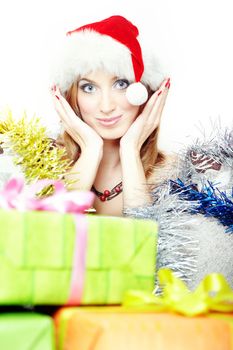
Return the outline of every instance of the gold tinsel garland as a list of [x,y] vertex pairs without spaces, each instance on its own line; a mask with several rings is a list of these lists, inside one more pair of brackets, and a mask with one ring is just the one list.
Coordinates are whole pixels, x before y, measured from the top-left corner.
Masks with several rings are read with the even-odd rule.
[[21,170],[25,177],[27,183],[31,183],[41,179],[46,179],[61,180],[69,168],[71,163],[67,158],[65,148],[58,147],[53,139],[49,138],[46,133],[46,128],[42,126],[38,117],[28,118],[26,112],[20,120],[15,120],[12,115],[12,113],[9,109],[5,118],[0,118],[0,147],[3,151],[8,150],[13,157],[13,161],[15,165],[20,166]]

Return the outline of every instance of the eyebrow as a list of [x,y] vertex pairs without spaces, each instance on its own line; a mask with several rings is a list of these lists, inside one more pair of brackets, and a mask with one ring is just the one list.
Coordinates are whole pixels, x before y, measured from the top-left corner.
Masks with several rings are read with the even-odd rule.
[[90,83],[96,84],[96,82],[90,79],[86,78],[82,78],[77,82],[80,83],[82,81],[86,81]]
[[[93,80],[92,80],[88,78],[82,77],[84,78],[82,78],[77,82],[80,83],[82,81],[88,81],[86,82],[91,83],[97,85],[98,83]],[[115,76],[111,79],[113,81],[119,79],[119,77]]]

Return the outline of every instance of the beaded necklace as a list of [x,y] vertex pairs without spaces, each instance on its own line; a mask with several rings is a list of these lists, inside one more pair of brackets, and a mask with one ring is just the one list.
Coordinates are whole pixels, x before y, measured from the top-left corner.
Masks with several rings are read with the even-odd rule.
[[98,191],[93,185],[91,189],[101,201],[108,201],[112,199],[121,193],[123,190],[122,182],[120,182],[114,187],[110,190],[107,190],[107,189],[102,192]]

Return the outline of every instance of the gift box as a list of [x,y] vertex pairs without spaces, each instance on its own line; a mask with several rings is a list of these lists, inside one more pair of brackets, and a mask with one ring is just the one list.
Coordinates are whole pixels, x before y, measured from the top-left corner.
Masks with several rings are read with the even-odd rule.
[[198,286],[195,291],[190,291],[182,280],[169,269],[159,269],[158,274],[158,285],[161,290],[160,294],[156,295],[138,290],[129,290],[125,292],[122,305],[117,307],[78,307],[61,309],[54,315],[56,330],[57,346],[59,350],[91,349],[96,350],[118,349],[137,350],[145,349],[170,350],[231,350],[233,343],[232,333],[233,317],[233,292],[223,275],[214,273],[205,276]]
[[46,304],[55,305],[68,304],[72,305],[87,304],[120,304],[125,290],[132,289],[141,290],[152,292],[154,284],[157,232],[157,225],[154,221],[90,215],[72,214],[63,214],[52,212],[27,211],[23,212],[16,210],[0,210],[0,262],[1,266],[0,273],[0,305],[39,305]]
[[[131,308],[117,307],[80,307],[78,308],[62,308],[55,316],[55,320],[57,339],[57,346],[58,350],[74,350],[79,349],[86,350],[90,349],[97,350],[140,350],[145,349],[150,350],[154,349],[159,350],[228,350],[232,349],[230,324],[225,320],[206,316],[188,317],[172,313],[159,313],[152,311],[146,311]],[[233,315],[230,317],[233,321]]]
[[55,350],[55,342],[53,321],[51,317],[44,315],[33,313],[21,313],[4,313],[0,314],[0,349],[5,350]]

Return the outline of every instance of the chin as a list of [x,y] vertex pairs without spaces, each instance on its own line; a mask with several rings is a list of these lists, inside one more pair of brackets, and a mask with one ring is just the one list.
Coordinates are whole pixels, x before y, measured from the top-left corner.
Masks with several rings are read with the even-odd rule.
[[100,137],[104,140],[115,140],[119,139],[126,133],[127,129],[125,130],[110,129],[106,130],[99,130],[97,131]]

